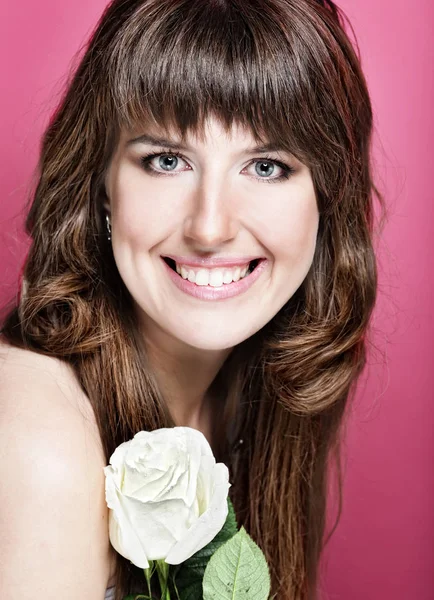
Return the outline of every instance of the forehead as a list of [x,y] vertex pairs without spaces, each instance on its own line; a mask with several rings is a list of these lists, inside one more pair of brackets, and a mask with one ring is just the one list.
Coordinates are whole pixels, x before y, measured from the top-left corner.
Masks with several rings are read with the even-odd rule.
[[214,116],[208,116],[197,128],[189,128],[183,136],[178,128],[170,125],[166,126],[158,125],[153,123],[137,124],[132,128],[122,127],[120,133],[120,141],[127,142],[130,140],[134,140],[146,142],[152,142],[153,139],[166,140],[186,145],[198,145],[222,141],[225,142],[237,141],[250,143],[260,141],[265,143],[267,141],[263,135],[259,140],[248,127],[234,121],[230,126],[225,125],[221,120]]
[[248,127],[235,122],[229,127],[225,126],[219,119],[209,118],[203,124],[202,130],[186,130],[184,137],[175,129],[152,126],[143,127],[138,126],[131,130],[124,129],[121,135],[120,150],[143,145],[183,151],[201,150],[206,148],[227,150],[234,154],[241,153],[250,154],[272,152],[284,152],[292,154],[286,146],[280,142],[273,142],[263,138],[258,138]]

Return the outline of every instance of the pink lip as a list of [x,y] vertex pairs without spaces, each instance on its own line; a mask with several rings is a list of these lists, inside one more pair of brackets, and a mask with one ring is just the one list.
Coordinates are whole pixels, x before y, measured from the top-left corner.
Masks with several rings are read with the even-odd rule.
[[260,259],[262,257],[254,256],[249,256],[225,258],[205,258],[169,255],[164,255],[165,258],[169,258],[175,261],[179,265],[184,265],[193,267],[198,266],[198,267],[202,266],[207,268],[218,267],[232,267],[243,266],[251,262],[251,261]]
[[185,280],[162,259],[163,264],[166,271],[173,282],[180,290],[187,294],[203,300],[223,300],[243,293],[249,289],[260,276],[265,269],[268,263],[266,259],[261,260],[253,272],[236,282],[234,282],[217,287],[207,286],[199,286],[185,279]]

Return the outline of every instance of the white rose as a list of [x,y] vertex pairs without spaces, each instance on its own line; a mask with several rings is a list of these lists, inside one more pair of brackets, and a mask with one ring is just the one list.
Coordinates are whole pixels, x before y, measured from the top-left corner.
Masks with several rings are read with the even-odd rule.
[[209,543],[222,528],[228,513],[227,498],[230,485],[228,468],[222,463],[216,463],[211,449],[204,435],[195,429],[184,427],[157,429],[150,432],[142,431],[136,434],[133,439],[118,446],[110,459],[110,465],[104,468],[106,500],[109,510],[109,529],[110,541],[116,551],[140,568],[149,568],[149,560],[163,559],[170,564],[180,564]]

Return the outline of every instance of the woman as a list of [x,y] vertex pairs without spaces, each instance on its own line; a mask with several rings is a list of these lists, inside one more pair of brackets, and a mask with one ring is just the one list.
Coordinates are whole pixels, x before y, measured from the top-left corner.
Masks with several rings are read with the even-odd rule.
[[38,182],[26,224],[32,243],[25,265],[23,294],[3,324],[1,400],[3,469],[2,526],[4,534],[0,596],[34,597],[92,600],[116,593],[116,599],[143,588],[143,574],[109,547],[102,469],[115,447],[141,430],[177,425],[196,427],[208,437],[218,461],[225,461],[231,469],[231,494],[238,520],[262,548],[270,565],[273,597],[284,600],[315,599],[319,561],[324,542],[328,458],[338,449],[343,413],[365,362],[365,339],[376,296],[376,265],[373,247],[373,197],[383,202],[371,178],[370,155],[372,112],[365,80],[357,57],[343,28],[343,17],[333,2],[308,0],[114,0],[106,9],[42,141]]

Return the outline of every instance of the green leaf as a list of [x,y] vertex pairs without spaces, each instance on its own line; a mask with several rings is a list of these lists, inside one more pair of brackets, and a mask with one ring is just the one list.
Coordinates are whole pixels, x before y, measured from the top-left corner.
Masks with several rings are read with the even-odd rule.
[[[178,598],[178,594],[181,600],[202,600],[203,596],[202,583],[205,570],[210,559],[217,549],[224,544],[238,532],[235,512],[232,503],[228,496],[228,514],[224,525],[211,542],[206,546],[193,555],[187,560],[173,568],[170,586],[171,597]],[[176,596],[176,589],[178,593]]]
[[203,600],[267,600],[270,593],[270,577],[268,567],[264,556],[261,550],[242,527],[238,533],[217,550],[210,560],[205,571],[203,582]]
[[135,594],[131,594],[127,596],[122,600],[152,600],[149,595]]

